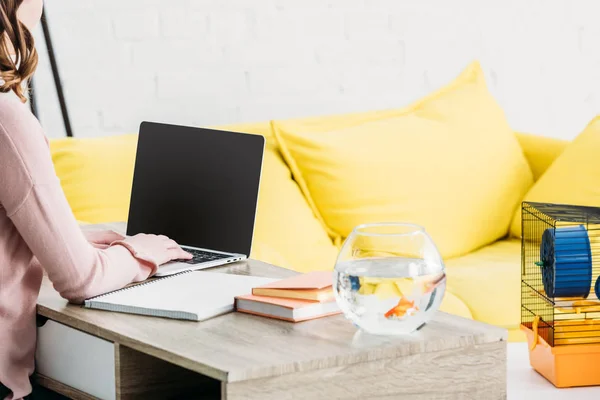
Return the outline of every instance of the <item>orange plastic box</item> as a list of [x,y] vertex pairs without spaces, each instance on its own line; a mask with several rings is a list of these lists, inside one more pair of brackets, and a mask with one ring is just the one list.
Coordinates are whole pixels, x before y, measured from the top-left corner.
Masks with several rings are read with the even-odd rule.
[[537,337],[537,343],[532,350],[533,344],[536,340],[536,336],[532,330],[522,325],[521,328],[526,334],[529,346],[530,363],[532,367],[549,381],[559,388],[583,386],[591,386],[600,385],[600,344],[588,344],[564,345],[552,347],[540,336]]

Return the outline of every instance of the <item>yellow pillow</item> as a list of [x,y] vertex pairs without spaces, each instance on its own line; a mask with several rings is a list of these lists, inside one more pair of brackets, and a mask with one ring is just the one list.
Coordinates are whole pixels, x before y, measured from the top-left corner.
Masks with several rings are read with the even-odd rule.
[[321,270],[333,270],[338,251],[312,212],[296,183],[292,179],[291,173],[279,154],[269,148],[265,153],[259,198],[254,238],[252,258],[302,272]]
[[252,258],[300,272],[306,272],[318,270],[333,270],[338,251],[310,208],[298,186],[292,178],[292,174],[280,155],[269,123],[254,123],[219,126],[215,129],[262,135],[266,138],[267,142],[264,158],[253,244]]
[[520,132],[516,132],[516,135],[519,142],[532,171],[535,182],[540,178],[557,157],[563,152],[569,142],[564,140],[525,133]]
[[[363,124],[369,122],[389,118],[395,116],[402,115],[405,109],[387,109],[385,110],[373,110],[369,111],[352,113],[320,116],[290,119],[283,121],[271,121],[271,135],[265,135],[268,144],[272,144],[274,149],[281,151],[279,147],[279,142],[276,138],[276,133],[282,124],[289,132],[300,132],[317,134],[326,132],[331,130],[347,128]],[[301,188],[316,217],[321,223],[323,227],[337,243],[338,246],[341,245],[341,237],[329,229],[318,210],[311,196],[307,195],[309,191],[305,186],[305,181],[301,179],[296,181]]]
[[122,135],[102,138],[70,139],[70,138],[50,140],[50,146],[55,169],[71,208],[77,220],[90,223],[114,222],[127,220],[137,143],[137,135]]
[[478,63],[473,63],[451,84],[391,117],[349,126],[324,130],[300,130],[283,122],[272,122],[275,138],[300,187],[332,237],[338,240],[347,236],[356,225],[372,222],[395,221],[411,222],[423,225],[432,236],[444,257],[458,256],[495,241],[507,234],[514,213],[523,195],[532,183],[532,174],[514,133],[508,125],[503,112],[486,88],[483,73]]
[[[598,158],[600,151],[600,114],[593,119],[579,136],[567,146],[525,196],[524,201],[541,202],[589,206],[600,206],[600,162]],[[519,208],[515,214],[511,228],[511,235],[521,237],[521,209]]]

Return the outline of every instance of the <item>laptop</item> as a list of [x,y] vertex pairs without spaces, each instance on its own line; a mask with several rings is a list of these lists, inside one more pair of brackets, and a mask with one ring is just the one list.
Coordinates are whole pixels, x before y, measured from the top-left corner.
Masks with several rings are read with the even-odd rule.
[[144,233],[165,235],[174,240],[194,256],[192,260],[172,261],[160,267],[156,276],[166,276],[189,270],[200,270],[238,261],[248,258],[251,251],[265,143],[264,136],[147,122],[143,122],[140,127],[127,229],[128,236]]

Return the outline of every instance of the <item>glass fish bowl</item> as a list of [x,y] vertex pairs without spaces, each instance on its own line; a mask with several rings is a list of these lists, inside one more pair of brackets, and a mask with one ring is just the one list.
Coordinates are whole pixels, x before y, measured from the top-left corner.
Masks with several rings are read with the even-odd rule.
[[334,291],[337,302],[345,316],[357,326],[368,333],[382,335],[396,335],[409,334],[421,328],[434,316],[440,305],[445,293],[446,277],[444,264],[437,248],[423,227],[414,224],[398,223],[382,223],[357,226],[345,241],[338,257],[334,273]]

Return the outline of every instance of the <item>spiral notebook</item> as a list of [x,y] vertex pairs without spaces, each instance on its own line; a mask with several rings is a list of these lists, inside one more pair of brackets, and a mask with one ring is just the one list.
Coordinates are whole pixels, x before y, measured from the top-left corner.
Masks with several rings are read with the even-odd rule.
[[187,271],[182,273],[136,285],[85,300],[84,307],[94,309],[184,320],[201,321],[233,311],[236,297],[250,293],[254,287],[273,282],[274,279],[250,276],[200,271]]

